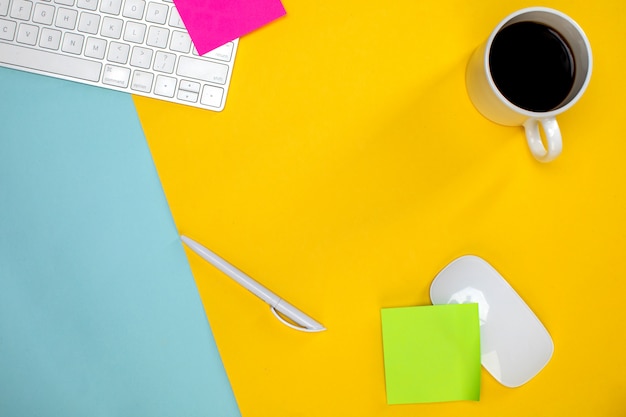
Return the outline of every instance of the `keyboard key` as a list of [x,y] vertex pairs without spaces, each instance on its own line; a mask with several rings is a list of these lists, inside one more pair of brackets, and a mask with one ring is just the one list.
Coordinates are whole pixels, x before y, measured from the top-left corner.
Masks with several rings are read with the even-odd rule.
[[131,22],[127,22],[125,30],[123,40],[134,43],[143,43],[147,27],[141,23]]
[[33,4],[31,1],[19,0],[14,0],[12,6],[10,15],[12,18],[25,21],[30,19],[30,15],[32,10]]
[[198,93],[183,90],[179,90],[177,97],[179,99],[188,102],[197,102],[198,100]]
[[109,61],[121,64],[126,64],[128,60],[130,49],[130,45],[116,42],[111,42],[110,44],[109,51],[107,57]]
[[72,6],[74,5],[74,0],[55,0],[54,2],[57,4]]
[[36,23],[40,23],[46,25],[51,25],[53,21],[55,9],[54,6],[48,5],[41,3],[37,3],[35,6],[34,12],[32,20]]
[[187,80],[181,80],[179,87],[179,89],[191,92],[199,93],[200,91],[201,84],[199,83]]
[[79,19],[78,27],[78,31],[90,34],[97,34],[98,32],[100,21],[100,15],[84,12],[82,12]]
[[54,50],[59,50],[62,34],[62,32],[58,30],[48,28],[44,28],[43,27],[39,45],[43,48]]
[[145,7],[145,1],[141,0],[126,0],[123,11],[122,15],[125,17],[140,20],[138,19],[142,19]]
[[183,77],[187,77],[209,82],[224,84],[226,83],[228,71],[228,66],[199,59],[183,56],[181,56],[179,62],[177,74]]
[[110,65],[105,65],[102,83],[110,85],[115,86],[122,88],[126,88],[128,86],[130,75],[130,70],[127,68]]
[[26,68],[89,81],[95,82],[99,80],[102,67],[101,63],[79,58],[45,51],[32,49],[4,43],[0,43],[0,62],[2,62]]
[[63,40],[62,51],[69,53],[75,54],[76,55],[81,54],[84,41],[84,36],[78,34],[67,32],[65,35]]
[[123,20],[110,17],[106,16],[103,20],[101,31],[101,35],[105,37],[116,39],[120,39],[122,32]]
[[178,12],[174,6],[171,10],[171,13],[169,21],[169,25],[176,28],[185,29],[184,23],[183,22]]
[[36,45],[39,29],[37,26],[22,23],[19,27],[16,41],[27,45]]
[[164,75],[157,75],[154,93],[161,96],[168,97],[174,97],[176,86],[176,79],[172,77],[162,76]]
[[150,2],[148,5],[145,20],[152,23],[162,24],[166,23],[167,16],[169,8],[167,5],[160,3],[154,2]]
[[97,10],[98,0],[78,0],[77,5],[79,8],[88,10],[93,11]]
[[151,92],[154,76],[152,73],[136,70],[133,74],[133,78],[131,84],[131,88],[136,91],[147,93]]
[[217,48],[211,51],[204,55],[206,57],[223,61],[228,62],[231,60],[234,46],[232,42],[228,42],[228,43]]
[[85,48],[85,56],[91,58],[99,59],[103,59],[105,55],[107,45],[107,41],[99,38],[89,37],[87,40]]
[[0,19],[0,39],[5,40],[12,41],[14,38],[17,25],[15,22],[2,19]]
[[176,55],[160,51],[157,51],[155,57],[153,69],[157,71],[166,73],[170,74],[174,72],[174,68],[176,61]]
[[174,31],[172,35],[171,43],[169,48],[173,51],[185,53],[189,53],[191,49],[192,43],[191,39],[187,32]]
[[8,0],[0,0],[0,16],[7,16],[9,9],[9,5],[10,1]]
[[78,12],[75,10],[67,9],[63,8],[59,8],[55,22],[55,25],[60,28],[65,29],[74,30],[76,26],[78,16]]
[[201,103],[207,106],[215,107],[219,107],[221,106],[224,90],[221,88],[208,85],[205,85],[202,94]]
[[146,69],[150,68],[152,61],[153,52],[151,49],[134,46],[132,52],[130,61],[130,65],[141,68]]
[[150,26],[147,37],[146,44],[149,46],[161,48],[166,48],[169,36],[169,31],[170,30],[155,26]]
[[114,15],[119,15],[121,8],[122,1],[120,0],[103,0],[100,9],[101,12]]

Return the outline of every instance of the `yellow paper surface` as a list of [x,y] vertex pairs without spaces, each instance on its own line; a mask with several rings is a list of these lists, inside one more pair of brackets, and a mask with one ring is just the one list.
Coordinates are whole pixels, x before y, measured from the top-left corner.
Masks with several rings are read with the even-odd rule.
[[[615,417],[626,410],[623,379],[626,368],[623,295],[626,290],[626,139],[625,130],[626,6],[617,1],[552,1],[542,4],[569,13],[585,30],[593,47],[594,65],[591,83],[583,99],[560,118],[565,151],[554,163],[541,164],[530,156],[522,129],[495,125],[476,113],[465,92],[464,71],[469,56],[503,17],[519,8],[535,5],[523,1],[443,2],[347,0],[284,1],[288,16],[242,38],[226,110],[217,114],[137,97],[135,101],[178,229],[210,248],[327,326],[328,331],[318,334],[297,333],[277,322],[266,305],[199,258],[189,257],[225,366],[244,417],[405,416],[595,415]],[[471,253],[485,258],[502,273],[549,330],[556,346],[554,356],[544,370],[526,385],[515,389],[504,388],[483,370],[480,402],[387,406],[379,309],[429,304],[428,289],[436,273],[455,257]]]

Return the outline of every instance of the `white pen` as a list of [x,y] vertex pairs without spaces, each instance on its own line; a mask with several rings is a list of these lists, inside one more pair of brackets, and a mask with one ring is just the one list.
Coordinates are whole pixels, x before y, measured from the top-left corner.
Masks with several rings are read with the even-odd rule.
[[[284,324],[297,330],[309,332],[318,332],[326,330],[324,326],[292,305],[287,302],[271,291],[257,282],[247,275],[205,247],[191,239],[185,236],[181,236],[181,240],[192,250],[208,262],[265,302],[270,305],[271,312]],[[299,325],[296,326],[284,319],[281,314]]]

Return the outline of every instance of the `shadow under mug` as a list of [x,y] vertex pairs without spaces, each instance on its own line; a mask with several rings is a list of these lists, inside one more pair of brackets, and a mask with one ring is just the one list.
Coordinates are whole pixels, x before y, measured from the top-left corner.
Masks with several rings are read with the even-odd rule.
[[[498,24],[484,43],[474,52],[469,61],[466,73],[466,83],[469,96],[473,104],[482,115],[496,123],[508,126],[523,126],[531,153],[538,161],[547,162],[557,157],[562,151],[562,139],[556,116],[566,111],[577,102],[584,92],[590,80],[592,67],[592,57],[590,44],[581,27],[568,16],[556,10],[542,7],[532,7],[519,10],[509,15]],[[494,56],[494,39],[501,43],[505,37],[525,24],[527,27],[535,25],[550,32],[547,36],[551,36],[562,43],[562,49],[567,51],[572,72],[568,76],[571,87],[564,92],[560,102],[548,109],[533,109],[510,95],[501,81],[500,88],[494,79],[508,78],[507,82],[515,87],[516,77],[524,78],[517,87],[530,83],[531,87],[527,93],[538,95],[549,95],[549,91],[543,91],[543,85],[551,86],[550,77],[555,77],[555,71],[548,68],[554,60],[554,52],[546,49],[545,36],[529,36],[521,31],[509,44],[499,47],[507,52],[507,56],[512,57],[511,64],[517,61],[520,65],[512,70],[505,65],[502,68],[511,74],[496,74],[494,70],[498,57]],[[546,80],[540,79],[536,84],[531,77],[543,77],[543,70],[547,71]],[[540,125],[544,131],[545,145],[540,132]],[[519,70],[528,67],[530,71]],[[540,43],[532,44],[535,40]]]

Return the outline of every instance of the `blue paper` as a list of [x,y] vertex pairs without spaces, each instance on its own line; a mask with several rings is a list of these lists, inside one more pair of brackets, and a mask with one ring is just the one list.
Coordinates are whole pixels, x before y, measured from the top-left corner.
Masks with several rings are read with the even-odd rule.
[[129,416],[136,417],[181,416],[236,416],[240,415],[146,143],[130,95],[0,68],[0,416]]

